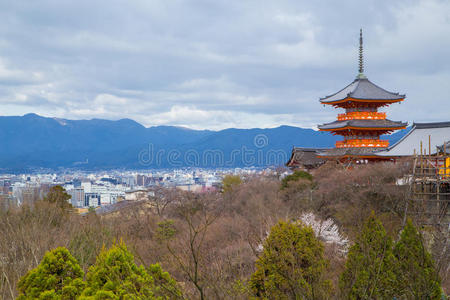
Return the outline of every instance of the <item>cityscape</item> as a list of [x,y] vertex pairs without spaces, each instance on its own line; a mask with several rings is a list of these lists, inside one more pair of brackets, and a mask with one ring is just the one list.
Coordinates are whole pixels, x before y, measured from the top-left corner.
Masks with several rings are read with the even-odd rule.
[[[220,191],[223,178],[227,175],[251,176],[276,174],[275,170],[270,168],[263,169],[259,168],[237,168],[233,169],[174,169],[143,171],[101,171],[97,172],[65,171],[61,173],[25,174],[12,175],[0,174],[0,207],[7,210],[10,206],[30,205],[44,197],[53,186],[62,186],[70,196],[70,204],[81,213],[87,212],[88,208],[98,208],[113,205],[119,202],[147,200],[149,196],[154,196],[153,189],[158,188],[176,189],[198,193]],[[286,174],[290,173],[285,169]]]

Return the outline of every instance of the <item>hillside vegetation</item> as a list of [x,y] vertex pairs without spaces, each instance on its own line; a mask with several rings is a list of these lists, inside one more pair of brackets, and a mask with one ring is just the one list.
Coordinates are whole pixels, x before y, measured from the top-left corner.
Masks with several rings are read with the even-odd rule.
[[110,214],[98,215],[92,211],[81,217],[59,201],[65,197],[63,190],[55,189],[45,199],[29,205],[0,212],[0,298],[40,299],[393,299],[439,299],[443,290],[449,292],[449,250],[445,243],[447,237],[432,229],[419,227],[414,217],[403,224],[408,187],[396,185],[397,180],[410,171],[407,163],[358,166],[350,170],[326,164],[309,176],[303,173],[282,181],[276,176],[264,176],[227,179],[222,192],[197,194],[174,190],[157,189],[155,196],[145,201],[136,202]]

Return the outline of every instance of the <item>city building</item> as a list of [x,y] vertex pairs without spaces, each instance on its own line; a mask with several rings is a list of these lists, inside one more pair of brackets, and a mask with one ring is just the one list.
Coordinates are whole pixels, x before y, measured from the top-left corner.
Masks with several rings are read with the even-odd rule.
[[101,206],[101,199],[100,194],[96,193],[85,193],[84,196],[84,206],[87,207],[96,207]]
[[71,195],[71,202],[72,206],[77,207],[83,207],[85,202],[85,196],[84,189],[80,187],[78,188],[74,188],[67,191],[68,194]]

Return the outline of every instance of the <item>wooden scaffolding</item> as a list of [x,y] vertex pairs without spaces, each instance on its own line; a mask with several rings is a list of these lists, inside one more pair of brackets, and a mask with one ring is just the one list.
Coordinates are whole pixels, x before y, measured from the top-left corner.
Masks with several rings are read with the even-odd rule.
[[428,149],[428,155],[420,143],[420,154],[415,155],[412,176],[410,182],[411,195],[410,200],[406,207],[406,215],[414,215],[414,219],[418,221],[421,225],[430,225],[438,227],[442,230],[449,231],[450,221],[450,156],[444,144],[442,149],[437,149],[436,154],[430,155],[432,149]]

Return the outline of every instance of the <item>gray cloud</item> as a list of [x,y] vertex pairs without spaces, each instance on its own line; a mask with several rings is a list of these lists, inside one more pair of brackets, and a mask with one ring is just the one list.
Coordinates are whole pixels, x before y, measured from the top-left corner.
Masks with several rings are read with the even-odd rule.
[[334,92],[351,82],[356,74],[358,28],[363,27],[365,33],[366,73],[371,80],[387,89],[408,94],[405,103],[388,108],[390,117],[396,120],[435,121],[448,120],[448,113],[433,108],[446,105],[450,89],[450,63],[447,52],[450,47],[450,2],[437,0],[421,1],[404,0],[398,1],[256,1],[195,0],[161,1],[67,1],[44,0],[31,2],[7,1],[0,2],[0,104],[4,114],[21,114],[29,112],[64,118],[132,118],[148,126],[163,124],[215,129],[229,127],[269,127],[285,124],[310,127],[333,120],[337,112],[319,105],[318,98]]

